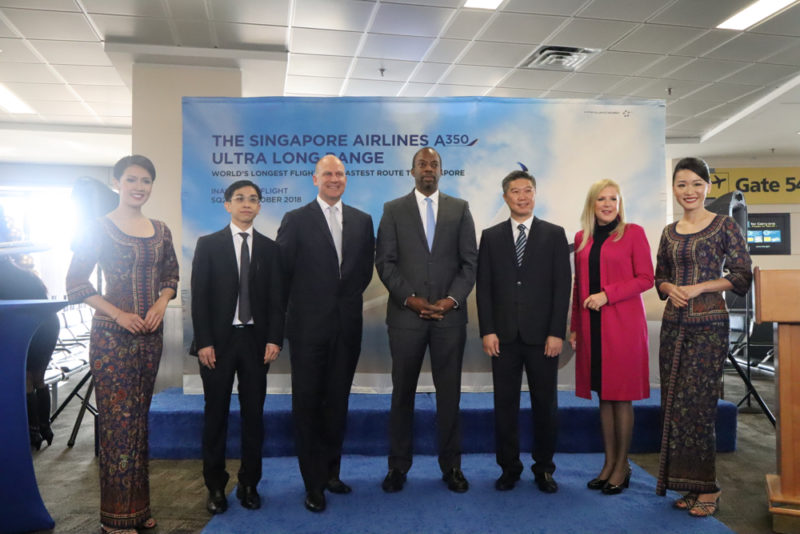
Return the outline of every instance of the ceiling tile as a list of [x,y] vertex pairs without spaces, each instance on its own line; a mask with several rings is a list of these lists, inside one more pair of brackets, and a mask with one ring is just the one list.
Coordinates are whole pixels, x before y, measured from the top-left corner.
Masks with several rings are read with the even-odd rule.
[[[406,81],[417,64],[416,62],[389,60],[383,60],[364,58],[358,58],[354,69],[351,75],[352,78],[367,79],[373,79],[379,81]],[[383,73],[379,72],[381,68],[385,69]]]
[[73,115],[56,113],[44,115],[42,115],[46,122],[52,124],[77,125],[95,125],[100,124],[100,119],[93,115],[88,110],[83,114]]
[[77,101],[78,99],[69,89],[68,84],[46,83],[11,83],[4,83],[12,92],[25,101],[32,100],[42,101],[46,100],[61,101]]
[[212,37],[211,28],[213,23],[207,20],[175,20],[174,23],[179,43],[179,46],[205,48],[212,48],[216,47],[220,44],[213,35]]
[[74,0],[0,0],[0,8],[18,8],[59,11],[76,12],[80,11]]
[[80,96],[85,102],[106,102],[124,104],[130,104],[132,99],[131,90],[126,86],[89,85],[73,84],[72,87]]
[[585,0],[532,1],[530,0],[508,0],[503,9],[504,12],[512,12],[529,13],[551,15],[561,15],[568,16],[574,14],[582,5],[586,3]]
[[433,42],[433,38],[410,36],[389,35],[375,34],[368,34],[365,44],[361,53],[361,57],[368,57],[382,59],[392,59],[417,61],[421,60],[430,46]]
[[702,100],[716,102],[727,102],[741,97],[756,90],[754,86],[723,83],[714,83],[707,87],[701,89],[685,97],[687,100]]
[[[464,0],[423,0],[426,5],[442,7],[449,7],[454,8],[463,6]],[[411,4],[419,4],[421,0],[390,0],[394,3]],[[371,0],[364,0],[369,1]]]
[[4,9],[3,13],[11,22],[27,39],[73,40],[78,41],[97,41],[98,37],[83,14],[62,12],[13,9]]
[[62,41],[36,40],[31,40],[30,43],[49,63],[54,64],[89,65],[100,66],[111,66],[112,64],[109,58],[104,51],[102,43],[96,42]]
[[541,43],[557,28],[567,19],[563,17],[509,13],[498,13],[484,33],[480,36],[481,40],[504,42],[512,42],[530,44]]
[[483,86],[451,85],[437,85],[430,96],[441,97],[477,96],[483,96],[490,88],[490,87]]
[[595,0],[579,13],[579,16],[584,17],[638,22],[642,22],[648,20],[650,16],[664,6],[664,0]]
[[396,96],[403,86],[403,82],[389,81],[367,80],[362,80],[350,79],[345,92],[345,96]]
[[16,32],[12,32],[10,28],[0,19],[0,38],[17,38],[19,37]]
[[10,38],[0,38],[0,63],[37,63],[41,61],[26,45],[24,39]]
[[188,19],[186,20],[196,19],[207,20],[211,18],[208,10],[207,9],[208,4],[205,2],[199,2],[196,0],[166,0],[169,7],[169,10],[173,17],[177,19]]
[[714,105],[706,101],[700,101],[694,100],[683,99],[676,101],[667,104],[666,112],[668,116],[676,116],[691,117],[708,111]]
[[93,15],[92,18],[105,40],[121,42],[128,42],[158,45],[176,45],[168,22],[164,19],[109,15]]
[[433,62],[450,63],[454,62],[464,49],[471,42],[463,40],[439,39],[435,44],[424,60]]
[[717,118],[710,116],[701,116],[697,117],[689,118],[676,124],[677,127],[684,131],[696,132],[698,136],[707,131],[710,130],[720,122]]
[[55,68],[66,81],[71,84],[98,85],[125,85],[114,67],[94,66],[62,65],[56,65]]
[[499,43],[481,41],[472,43],[465,55],[460,59],[459,63],[469,65],[480,65],[513,67],[517,65],[529,55],[533,52],[533,48],[529,45],[506,43]]
[[728,77],[724,78],[723,82],[730,83],[760,85],[767,85],[772,84],[786,78],[800,74],[800,69],[791,66],[761,63],[757,64],[753,64],[742,70]]
[[603,93],[624,79],[623,77],[610,75],[600,74],[574,73],[556,86],[556,89],[560,91],[567,91],[596,94]]
[[662,56],[661,60],[637,73],[638,76],[655,77],[663,77],[687,64],[691,62],[691,58],[679,56]]
[[718,30],[710,30],[685,46],[677,49],[673,52],[677,55],[696,57],[700,57],[710,52],[710,51],[735,37],[736,33],[726,30]]
[[218,21],[251,24],[278,25],[287,25],[289,14],[289,0],[207,0],[211,7],[212,19]]
[[360,33],[352,32],[321,30],[317,29],[293,28],[292,32],[290,52],[297,53],[344,56],[352,56],[356,51],[361,35]]
[[363,32],[367,30],[367,23],[376,4],[372,2],[340,0],[335,2],[328,0],[305,0],[294,3],[295,10],[293,22],[294,27],[312,28]]
[[654,98],[668,100],[666,101],[676,100],[708,84],[705,82],[700,82],[683,80],[665,79],[658,79],[640,88],[630,91],[630,95],[645,98]]
[[131,117],[132,111],[132,105],[123,105],[119,103],[94,102],[89,104],[88,104],[95,113],[104,117]]
[[58,115],[80,115],[84,114],[90,116],[91,114],[81,102],[77,101],[51,101],[53,100],[39,101],[27,100],[26,103],[30,105],[35,111],[43,115],[57,114]]
[[607,20],[585,19],[573,19],[553,37],[548,39],[547,43],[562,46],[569,46],[604,49],[619,41],[622,37],[636,26],[634,23]]
[[220,22],[214,23],[220,48],[234,48],[257,49],[261,47],[265,47],[281,49],[285,49],[286,45],[286,28],[279,26],[273,26],[250,24],[239,24]]
[[702,30],[672,26],[666,26],[647,24],[635,30],[620,42],[614,45],[612,49],[620,51],[625,51],[667,54],[693,40],[702,34]]
[[750,31],[754,33],[761,33],[785,35],[796,36],[800,36],[800,4],[796,4],[778,15],[754,27]]
[[584,93],[580,93],[565,91],[547,91],[543,96],[549,99],[554,98],[568,99],[591,100],[593,99]]
[[461,65],[456,65],[447,73],[442,81],[445,84],[461,85],[484,86],[491,86],[495,85],[508,73],[508,69],[504,68],[477,66]]
[[543,90],[525,89],[499,87],[495,87],[490,92],[488,96],[510,98],[538,98],[543,94]]
[[456,12],[452,9],[445,8],[392,4],[381,4],[369,32],[374,33],[396,34],[426,37],[437,37],[450,17]]
[[800,66],[800,45],[793,46],[775,54],[766,57],[765,60],[771,63],[787,65]]
[[407,83],[404,87],[398,94],[397,96],[404,97],[411,97],[416,98],[425,97],[430,89],[435,86],[434,84],[420,83]]
[[566,72],[537,69],[517,69],[501,82],[500,86],[508,88],[525,89],[544,90],[548,89],[571,73]]
[[582,72],[623,75],[631,75],[651,64],[659,60],[661,56],[654,54],[643,54],[628,52],[602,51],[587,64],[580,69]]
[[748,63],[733,61],[727,61],[707,59],[702,58],[693,60],[685,66],[670,74],[670,78],[681,80],[685,80],[704,81],[708,82],[717,80],[749,65]]
[[706,54],[706,57],[721,59],[729,59],[745,61],[758,61],[768,56],[794,45],[800,44],[800,38],[780,36],[773,36],[758,34],[743,33],[725,44]]
[[680,0],[650,20],[654,23],[709,28],[715,27],[753,2],[753,0],[726,0],[722,2],[689,0]]
[[342,56],[329,56],[317,55],[291,54],[288,66],[288,71],[289,75],[330,77],[341,78],[345,77],[352,61],[352,57]]
[[338,95],[342,85],[343,81],[342,79],[302,76],[287,76],[285,88],[286,94],[305,95],[303,94],[314,95]]
[[93,14],[101,14],[124,15],[162,18],[167,16],[162,0],[81,0],[88,13]]
[[14,64],[14,68],[0,68],[0,82],[42,83],[48,84],[53,83],[59,84],[63,82],[45,64],[20,63]]
[[426,63],[420,63],[418,68],[414,73],[410,81],[425,83],[436,83],[450,66],[449,64],[424,62]]
[[472,39],[478,36],[477,33],[488,20],[492,16],[493,12],[485,10],[479,10],[463,9],[458,12],[453,21],[443,35],[443,37],[457,39]]

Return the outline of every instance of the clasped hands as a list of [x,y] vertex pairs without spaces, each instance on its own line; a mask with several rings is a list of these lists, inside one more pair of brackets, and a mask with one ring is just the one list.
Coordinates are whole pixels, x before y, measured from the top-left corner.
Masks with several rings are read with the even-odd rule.
[[440,299],[434,303],[430,303],[424,298],[416,296],[410,296],[406,301],[406,307],[415,312],[421,319],[428,320],[434,320],[439,321],[443,319],[446,314],[455,307],[455,301],[450,298],[446,298]]
[[670,301],[677,308],[682,308],[687,306],[689,300],[698,296],[704,292],[700,284],[689,285],[685,286],[679,286],[669,283],[661,283],[661,289],[668,297]]
[[152,333],[158,329],[163,320],[167,305],[165,300],[159,299],[153,305],[147,312],[143,319],[138,314],[121,311],[112,319],[120,326],[131,333],[136,334]]

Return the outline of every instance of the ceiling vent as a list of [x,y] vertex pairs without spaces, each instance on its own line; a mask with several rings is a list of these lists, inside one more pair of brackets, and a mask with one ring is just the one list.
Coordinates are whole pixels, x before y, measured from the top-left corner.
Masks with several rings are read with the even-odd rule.
[[523,64],[523,68],[540,69],[564,71],[575,71],[591,57],[599,51],[598,49],[582,48],[559,46],[543,46],[534,52]]

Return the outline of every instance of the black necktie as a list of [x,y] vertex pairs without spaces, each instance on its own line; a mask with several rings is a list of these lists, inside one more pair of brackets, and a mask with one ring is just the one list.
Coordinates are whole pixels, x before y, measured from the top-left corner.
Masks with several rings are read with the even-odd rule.
[[239,310],[238,317],[242,324],[246,324],[251,320],[252,316],[250,304],[249,287],[249,270],[250,258],[249,247],[247,241],[248,235],[245,231],[239,233],[243,240],[241,247],[240,262],[239,285]]

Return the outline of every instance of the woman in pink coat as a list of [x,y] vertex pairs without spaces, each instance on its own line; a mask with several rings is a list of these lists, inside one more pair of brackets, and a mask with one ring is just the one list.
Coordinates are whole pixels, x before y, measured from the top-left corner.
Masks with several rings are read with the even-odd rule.
[[575,270],[570,341],[576,352],[576,395],[591,399],[591,390],[598,393],[605,457],[605,462],[598,476],[586,484],[590,489],[601,490],[605,494],[618,494],[628,487],[631,472],[627,457],[631,441],[634,419],[632,401],[649,397],[649,355],[647,325],[641,293],[652,287],[654,279],[650,248],[643,229],[639,226],[625,222],[622,195],[618,184],[611,180],[602,180],[592,185],[588,193],[581,219],[582,229],[575,237]]

